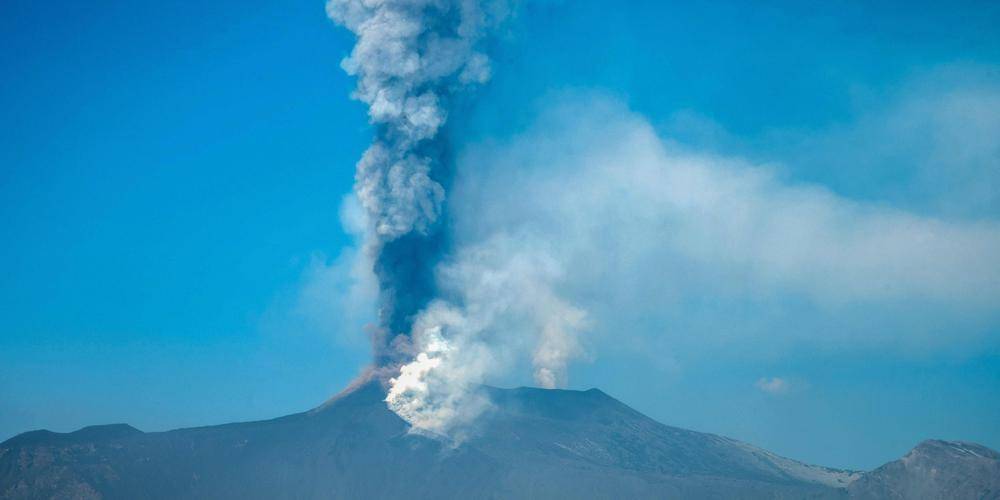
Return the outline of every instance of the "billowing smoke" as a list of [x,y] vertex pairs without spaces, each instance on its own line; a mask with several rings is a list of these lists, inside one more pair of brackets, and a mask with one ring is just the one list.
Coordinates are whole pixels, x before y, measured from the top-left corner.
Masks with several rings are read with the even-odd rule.
[[369,219],[367,251],[372,259],[380,290],[380,328],[373,339],[377,364],[383,365],[397,361],[396,337],[409,332],[414,317],[435,295],[433,268],[447,245],[441,222],[450,171],[444,129],[449,104],[456,91],[490,79],[490,60],[475,48],[487,27],[503,13],[497,6],[474,0],[330,0],[326,9],[331,18],[357,35],[357,42],[350,56],[341,63],[345,71],[359,79],[354,97],[368,105],[370,119],[376,130],[374,141],[357,165],[355,193]]
[[449,106],[458,92],[490,79],[490,60],[476,47],[488,29],[504,16],[507,7],[502,0],[330,0],[326,7],[331,18],[357,35],[357,44],[341,66],[359,79],[355,98],[367,104],[376,133],[374,141],[357,165],[355,194],[368,217],[366,252],[372,261],[380,292],[380,325],[374,336],[375,364],[392,373],[387,404],[417,429],[451,435],[457,424],[470,421],[487,406],[474,389],[490,371],[509,365],[513,350],[529,349],[537,383],[551,388],[564,380],[567,360],[580,351],[575,335],[585,324],[584,313],[563,301],[552,290],[552,281],[561,271],[542,253],[504,245],[504,237],[471,249],[451,250],[444,222],[447,188],[452,175],[445,127]]
[[438,272],[444,299],[436,299],[417,316],[413,331],[414,360],[403,366],[399,376],[393,379],[387,401],[394,410],[418,428],[459,439],[463,424],[471,422],[487,405],[473,384],[517,364],[520,359],[529,355],[536,384],[550,388],[564,384],[567,362],[582,352],[578,337],[588,324],[585,313],[562,299],[554,290],[565,274],[562,265],[550,256],[543,246],[522,235],[515,237],[498,234],[481,243],[459,249],[454,258],[441,265]]

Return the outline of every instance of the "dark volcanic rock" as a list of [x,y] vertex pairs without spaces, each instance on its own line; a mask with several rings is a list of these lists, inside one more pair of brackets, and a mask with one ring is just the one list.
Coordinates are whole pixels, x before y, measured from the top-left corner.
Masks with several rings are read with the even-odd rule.
[[[426,498],[847,498],[849,484],[882,485],[882,478],[802,464],[728,438],[669,427],[655,422],[597,390],[486,389],[495,406],[459,446],[409,432],[408,425],[385,407],[382,387],[371,382],[314,410],[273,420],[145,434],[126,425],[89,427],[67,435],[35,430],[0,444],[0,498]],[[985,483],[996,485],[996,454],[984,448],[962,445],[993,462],[975,463],[977,473],[992,474],[993,481],[969,483],[970,491]],[[960,475],[970,465],[956,461],[948,474]],[[850,491],[862,496],[871,490],[852,487]],[[910,479],[887,471],[885,478]]]

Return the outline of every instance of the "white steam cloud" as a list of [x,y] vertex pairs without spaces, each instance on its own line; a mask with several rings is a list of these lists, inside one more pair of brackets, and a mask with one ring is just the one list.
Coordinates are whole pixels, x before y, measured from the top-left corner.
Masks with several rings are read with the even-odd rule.
[[563,278],[563,268],[542,249],[521,238],[496,235],[485,242],[460,250],[456,258],[439,268],[439,280],[450,300],[437,300],[421,313],[415,323],[411,338],[416,359],[403,367],[399,376],[393,379],[387,401],[392,409],[419,428],[437,434],[449,434],[458,426],[469,422],[488,406],[476,389],[486,378],[508,370],[519,358],[530,357],[536,384],[550,389],[565,383],[567,364],[582,351],[578,335],[587,328],[586,314],[558,296],[554,286]]

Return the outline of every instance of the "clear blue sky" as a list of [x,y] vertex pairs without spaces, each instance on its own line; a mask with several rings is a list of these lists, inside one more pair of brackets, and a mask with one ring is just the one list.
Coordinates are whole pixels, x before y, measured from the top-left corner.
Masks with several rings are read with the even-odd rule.
[[[0,9],[0,321],[0,440],[35,427],[66,431],[86,425],[124,421],[146,431],[270,417],[310,408],[347,384],[369,357],[362,333],[343,322],[310,321],[295,304],[317,263],[331,263],[352,242],[339,223],[341,199],[351,190],[354,164],[371,139],[363,106],[348,98],[354,83],[337,66],[354,41],[325,18],[322,2],[181,2],[111,1],[92,4],[7,0]],[[957,129],[903,124],[953,119],[926,107],[954,95],[971,96],[973,110],[1000,111],[1000,7],[993,2],[940,3],[702,2],[695,6],[662,2],[528,1],[495,42],[495,77],[463,116],[452,116],[468,143],[506,138],[531,126],[545,97],[568,90],[612,95],[668,139],[693,149],[779,166],[784,181],[820,186],[844,198],[948,221],[994,223],[999,216],[997,136],[957,141],[959,153],[939,161],[919,132],[940,136]],[[1000,449],[1000,314],[995,303],[954,324],[911,303],[870,306],[914,321],[883,321],[862,306],[846,310],[836,329],[905,329],[912,324],[941,323],[931,336],[954,335],[963,342],[922,342],[895,349],[846,349],[810,342],[781,342],[794,330],[810,327],[815,306],[793,294],[776,305],[702,298],[696,313],[746,316],[766,354],[722,351],[714,364],[696,349],[679,349],[668,366],[624,349],[600,350],[571,370],[571,387],[598,387],[666,423],[736,437],[795,458],[833,466],[869,468],[896,457],[925,437],[968,439]],[[995,131],[996,120],[958,113],[966,129]],[[787,390],[762,391],[754,382],[776,376],[790,384]],[[713,329],[712,323],[678,313],[675,323]],[[668,329],[655,318],[636,328]]]

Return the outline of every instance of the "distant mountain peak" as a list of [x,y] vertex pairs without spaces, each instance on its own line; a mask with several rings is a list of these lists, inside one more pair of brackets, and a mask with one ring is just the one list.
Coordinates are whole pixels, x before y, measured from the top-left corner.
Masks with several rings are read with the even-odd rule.
[[871,499],[889,498],[893,499],[952,498],[1000,499],[1000,453],[978,444],[958,441],[926,440],[919,444],[898,460],[890,462],[864,475],[848,488],[851,495],[858,498]]

